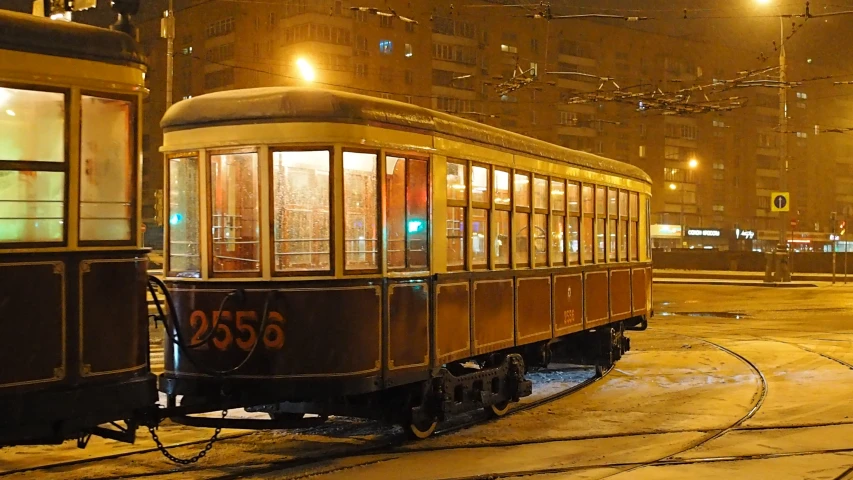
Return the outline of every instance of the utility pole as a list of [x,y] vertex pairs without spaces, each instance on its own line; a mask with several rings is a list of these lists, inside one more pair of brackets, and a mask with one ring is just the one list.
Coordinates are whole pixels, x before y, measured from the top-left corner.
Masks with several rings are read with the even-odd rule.
[[836,220],[837,216],[836,212],[831,212],[831,234],[830,238],[832,247],[832,284],[834,285],[836,282],[836,256],[837,252],[836,227],[837,223]]
[[166,77],[166,110],[173,104],[173,87],[174,65],[174,45],[175,31],[174,0],[168,0],[168,7],[161,22],[161,37],[167,40]]
[[[779,49],[780,83],[779,99],[780,145],[779,168],[780,172],[779,187],[782,192],[788,192],[787,176],[788,166],[787,133],[788,129],[787,108],[787,90],[785,84],[787,80],[784,26],[784,19],[780,15],[780,40]],[[785,234],[788,224],[788,213],[779,211],[779,243],[777,247],[781,254],[788,256],[788,262],[783,262],[781,257],[777,258],[777,281],[790,281],[790,249],[786,243]]]

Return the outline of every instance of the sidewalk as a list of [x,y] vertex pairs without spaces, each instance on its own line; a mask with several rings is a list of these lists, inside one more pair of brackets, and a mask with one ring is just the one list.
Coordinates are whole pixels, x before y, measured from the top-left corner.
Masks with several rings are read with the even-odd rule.
[[[753,286],[791,288],[804,287],[814,287],[832,284],[832,275],[823,273],[793,273],[791,283],[764,282],[764,272],[711,271],[693,270],[655,269],[653,273],[654,284],[686,284],[719,285]],[[844,285],[844,274],[836,274],[836,285]],[[853,285],[853,272],[847,276],[848,284]]]

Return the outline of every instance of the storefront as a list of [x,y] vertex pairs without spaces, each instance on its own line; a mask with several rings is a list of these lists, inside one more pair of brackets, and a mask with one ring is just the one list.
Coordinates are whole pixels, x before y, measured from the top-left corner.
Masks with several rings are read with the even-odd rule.
[[682,228],[680,225],[660,224],[651,224],[651,235],[653,248],[667,250],[682,248]]
[[685,233],[685,238],[686,248],[692,249],[723,250],[728,250],[730,245],[730,239],[727,230],[708,228],[698,228],[688,227]]

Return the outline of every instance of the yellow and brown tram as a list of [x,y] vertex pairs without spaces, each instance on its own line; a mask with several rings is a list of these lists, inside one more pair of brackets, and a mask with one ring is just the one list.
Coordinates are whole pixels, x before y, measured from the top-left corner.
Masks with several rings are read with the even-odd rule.
[[140,233],[140,110],[144,87],[145,66],[134,39],[126,33],[45,19],[0,10],[0,319],[3,325],[0,355],[0,445],[41,442],[51,443],[77,438],[83,446],[92,433],[127,440],[133,439],[134,428],[106,429],[97,425],[133,419],[157,400],[156,380],[149,370],[146,296],[147,260]]
[[444,414],[481,407],[501,415],[509,402],[529,392],[524,366],[546,363],[552,351],[605,366],[626,349],[625,329],[644,328],[651,313],[651,262],[648,234],[650,178],[636,167],[586,153],[574,151],[409,104],[323,89],[282,87],[229,91],[200,96],[174,105],[163,118],[168,208],[166,277],[181,345],[167,344],[165,373],[159,387],[172,398],[182,395],[186,405],[266,405],[271,414],[381,412],[409,425],[413,434],[425,437]]

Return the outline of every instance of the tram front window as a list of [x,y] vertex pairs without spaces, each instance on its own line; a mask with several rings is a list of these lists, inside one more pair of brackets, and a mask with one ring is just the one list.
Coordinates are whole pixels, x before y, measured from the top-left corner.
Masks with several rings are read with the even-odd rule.
[[198,174],[199,170],[198,157],[170,158],[169,163],[169,269],[172,275],[198,278],[200,274],[201,262],[199,246],[199,195]]
[[127,241],[132,239],[131,224],[133,209],[134,154],[133,150],[135,129],[133,119],[134,102],[83,95],[82,99],[80,191],[80,241]]
[[[67,165],[65,161],[66,123],[65,95],[61,93],[5,88],[0,88],[0,152],[0,243],[62,242],[64,238],[64,215],[66,172]],[[13,170],[5,168],[8,162],[16,162],[18,166]]]
[[377,218],[378,208],[377,197],[377,155],[372,153],[361,153],[345,151],[343,155],[344,182],[345,266],[346,270],[375,270],[378,266],[378,241]]
[[277,151],[273,153],[274,240],[274,264],[276,272],[293,271],[307,271],[328,270],[330,266],[330,174],[331,153],[327,149],[317,151]]
[[211,154],[210,176],[211,182],[211,223],[213,254],[213,272],[244,273],[260,272],[258,169],[257,153]]

